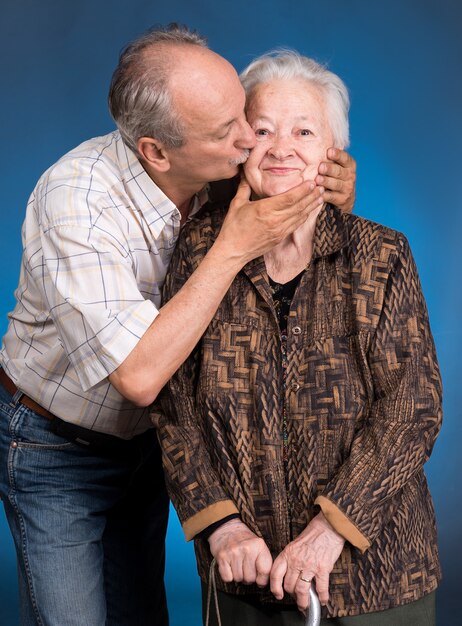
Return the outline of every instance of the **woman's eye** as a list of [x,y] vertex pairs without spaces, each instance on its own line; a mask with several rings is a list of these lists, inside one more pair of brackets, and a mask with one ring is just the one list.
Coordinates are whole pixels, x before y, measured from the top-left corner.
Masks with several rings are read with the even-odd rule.
[[300,131],[300,135],[303,136],[307,136],[312,135],[312,132],[308,129],[301,129]]
[[267,136],[269,133],[270,132],[266,129],[256,129],[255,131],[255,135],[258,136]]

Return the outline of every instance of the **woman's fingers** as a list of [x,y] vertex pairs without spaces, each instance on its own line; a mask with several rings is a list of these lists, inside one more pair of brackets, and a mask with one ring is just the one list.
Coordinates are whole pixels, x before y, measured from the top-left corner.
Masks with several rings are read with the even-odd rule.
[[226,582],[243,582],[247,584],[256,583],[263,586],[267,584],[272,565],[272,559],[271,554],[263,539],[254,533],[238,519],[233,519],[221,526],[211,534],[208,540],[212,555],[216,558],[221,578]]
[[308,575],[304,572],[302,572],[299,577],[295,586],[294,592],[293,594],[296,600],[297,606],[300,611],[305,612],[309,606],[310,602],[310,591],[313,575]]
[[246,584],[250,584],[255,582],[257,577],[256,564],[256,556],[254,550],[241,556],[242,564],[242,574],[243,576],[242,581]]
[[263,550],[259,554],[257,558],[255,563],[256,571],[256,576],[255,580],[256,584],[262,587],[267,586],[269,582],[269,578],[271,570],[273,563],[272,557],[270,552],[266,545],[265,545]]
[[327,521],[322,513],[318,513],[297,538],[286,546],[279,556],[275,559],[271,573],[271,590],[277,599],[282,599],[284,590],[294,596],[300,610],[304,611],[308,607],[310,586],[314,579],[321,604],[327,604],[329,597],[329,575],[341,553],[345,541],[343,537],[337,533]]
[[329,576],[330,572],[325,569],[317,572],[316,577],[316,589],[320,602],[323,606],[327,604],[329,599]]
[[217,559],[218,569],[220,576],[224,582],[231,582],[233,579],[233,574],[232,570],[231,565],[227,560],[223,559]]
[[272,567],[270,575],[270,589],[276,599],[281,600],[283,599],[284,595],[283,583],[285,575],[287,571],[287,560],[282,552],[275,560]]

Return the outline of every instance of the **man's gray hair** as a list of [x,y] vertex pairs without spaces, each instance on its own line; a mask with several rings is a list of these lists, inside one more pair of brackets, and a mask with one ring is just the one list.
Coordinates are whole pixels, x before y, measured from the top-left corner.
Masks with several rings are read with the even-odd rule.
[[312,59],[301,55],[295,51],[284,49],[277,49],[261,56],[254,60],[239,76],[247,96],[247,108],[251,101],[253,93],[259,85],[278,79],[288,80],[297,79],[303,79],[319,87],[324,94],[329,123],[333,136],[335,146],[342,149],[349,146],[349,125],[348,114],[350,101],[347,88],[339,77]]
[[171,65],[171,56],[168,51],[169,46],[195,45],[207,48],[207,43],[205,38],[184,26],[173,23],[165,27],[153,28],[127,45],[121,53],[118,65],[112,77],[108,99],[109,109],[125,143],[136,153],[138,139],[145,136],[157,139],[167,147],[174,148],[180,147],[185,143],[183,123],[174,109],[168,84]]

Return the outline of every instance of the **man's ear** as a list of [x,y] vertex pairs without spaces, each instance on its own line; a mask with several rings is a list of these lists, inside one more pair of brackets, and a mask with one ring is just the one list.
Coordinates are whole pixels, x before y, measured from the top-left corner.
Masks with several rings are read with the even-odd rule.
[[145,161],[155,170],[162,173],[167,172],[170,168],[170,162],[168,156],[168,152],[160,141],[149,137],[141,137],[137,143],[138,152],[141,158]]

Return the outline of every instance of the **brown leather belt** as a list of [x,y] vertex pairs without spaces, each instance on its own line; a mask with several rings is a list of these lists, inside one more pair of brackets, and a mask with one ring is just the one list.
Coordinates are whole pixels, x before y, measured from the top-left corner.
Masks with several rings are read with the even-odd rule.
[[[19,402],[35,412],[50,420],[54,420],[55,416],[33,400],[33,399],[23,393],[19,399]],[[12,380],[8,376],[3,368],[0,368],[0,382],[7,392],[14,396],[18,390],[18,389]]]
[[[68,441],[88,450],[90,454],[96,454],[114,458],[119,458],[126,457],[127,451],[131,445],[131,441],[137,441],[139,437],[144,435],[140,435],[131,440],[125,440],[113,435],[84,428],[76,424],[62,420],[45,409],[26,394],[23,393],[19,398],[19,402],[40,415],[50,420],[50,428],[52,432]],[[19,389],[0,366],[0,384],[5,388],[7,392],[13,396]]]

